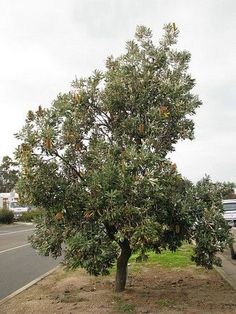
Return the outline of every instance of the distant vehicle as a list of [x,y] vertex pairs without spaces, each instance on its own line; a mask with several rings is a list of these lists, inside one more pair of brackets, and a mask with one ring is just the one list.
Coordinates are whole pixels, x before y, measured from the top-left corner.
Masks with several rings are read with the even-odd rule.
[[230,226],[232,226],[236,227],[236,199],[229,199],[227,200],[223,200],[224,217],[226,221],[227,221]]
[[20,217],[23,213],[29,211],[31,208],[29,206],[23,205],[19,205],[18,200],[19,202],[19,196],[14,190],[8,193],[0,193],[0,208],[4,208],[13,211],[14,215],[15,219],[16,218]]
[[14,215],[15,219],[16,218],[20,217],[23,213],[29,211],[30,209],[30,207],[22,205],[19,205],[17,202],[13,201],[14,202],[10,202],[9,206],[9,210],[13,211]]

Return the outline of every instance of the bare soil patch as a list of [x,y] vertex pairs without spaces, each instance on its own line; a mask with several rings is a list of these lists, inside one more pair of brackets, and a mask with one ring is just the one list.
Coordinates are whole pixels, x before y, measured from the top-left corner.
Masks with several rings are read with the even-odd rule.
[[93,277],[89,276],[82,270],[78,270],[74,272],[65,272],[61,267],[52,274],[35,285],[2,305],[0,308],[0,314],[64,314],[87,313],[101,314],[106,313],[147,313],[151,314],[158,313],[182,313],[187,314],[210,313],[218,314],[227,313],[236,313],[236,293],[220,276],[216,271],[208,271],[193,266],[185,268],[167,269],[162,268],[156,265],[146,267],[141,267],[137,270],[130,270],[126,292],[118,294],[114,293],[114,274],[107,277]]

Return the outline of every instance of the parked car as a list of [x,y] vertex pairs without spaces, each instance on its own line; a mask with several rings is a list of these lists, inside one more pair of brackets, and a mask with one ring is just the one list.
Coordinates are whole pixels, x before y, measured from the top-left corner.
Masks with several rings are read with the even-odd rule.
[[227,221],[230,226],[235,226],[236,228],[236,199],[229,199],[227,200],[223,200],[224,217],[226,221]]
[[13,211],[15,219],[16,218],[17,218],[21,216],[24,212],[26,212],[30,210],[30,207],[28,206],[20,205],[16,202],[10,202],[9,206],[9,210]]

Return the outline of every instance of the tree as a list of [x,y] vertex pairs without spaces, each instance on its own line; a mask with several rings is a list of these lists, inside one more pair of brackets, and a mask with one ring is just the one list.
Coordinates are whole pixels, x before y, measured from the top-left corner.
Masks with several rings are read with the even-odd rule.
[[235,183],[231,182],[225,182],[221,183],[217,183],[220,184],[222,187],[223,195],[223,199],[232,199],[236,198],[235,191],[236,186]]
[[4,156],[2,159],[2,163],[0,165],[0,192],[5,193],[12,191],[15,187],[18,180],[19,171],[18,168],[17,163],[14,161],[8,156]]
[[193,206],[195,219],[195,234],[194,234],[196,245],[194,249],[195,255],[193,258],[197,265],[204,265],[208,268],[211,268],[213,264],[220,266],[221,262],[220,258],[216,256],[217,252],[222,252],[227,244],[231,249],[233,244],[233,239],[229,232],[229,227],[226,223],[223,216],[223,207],[222,200],[225,194],[230,188],[231,184],[226,183],[214,182],[211,181],[210,176],[206,176],[198,182],[194,188],[194,192],[195,196],[193,198],[195,205]]
[[[31,239],[32,245],[45,255],[52,254],[55,258],[61,254],[61,244],[65,245],[65,262],[68,268],[84,267],[91,275],[108,274],[110,268],[117,260],[116,291],[125,290],[128,260],[133,252],[139,252],[139,260],[146,259],[149,250],[159,253],[166,249],[176,250],[185,241],[191,241],[201,225],[194,226],[196,215],[204,217],[204,209],[200,206],[196,212],[191,207],[197,208],[193,198],[196,198],[195,187],[178,173],[176,165],[167,158],[167,154],[174,150],[174,145],[181,139],[192,139],[194,125],[191,117],[201,102],[191,91],[195,84],[187,70],[191,55],[186,51],[177,51],[173,47],[177,40],[178,31],[175,24],[169,24],[164,27],[165,34],[157,46],[153,44],[151,30],[142,26],[137,28],[134,40],[127,42],[125,54],[117,58],[109,57],[106,62],[106,69],[103,73],[97,70],[88,78],[73,81],[71,92],[59,95],[50,108],[44,110],[40,105],[36,112],[29,111],[25,125],[17,137],[23,142],[16,151],[22,170],[18,186],[23,203],[44,207],[45,211],[35,233]],[[205,250],[196,251],[196,261],[210,268],[217,261],[214,257],[214,249],[203,259],[197,259]],[[219,249],[225,245],[228,239],[227,230],[214,238],[220,243]],[[217,215],[218,227],[226,228],[224,221]],[[213,200],[209,210],[216,211]],[[219,244],[214,242],[214,248]]]

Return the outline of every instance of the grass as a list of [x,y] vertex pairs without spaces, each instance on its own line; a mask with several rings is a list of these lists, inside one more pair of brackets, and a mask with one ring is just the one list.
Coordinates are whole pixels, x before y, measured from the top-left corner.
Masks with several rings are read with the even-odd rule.
[[193,253],[193,246],[189,244],[185,244],[175,252],[168,251],[164,251],[160,254],[157,254],[153,252],[149,252],[148,255],[148,260],[144,262],[138,263],[136,263],[137,254],[132,255],[129,261],[132,266],[138,265],[149,266],[157,264],[165,268],[183,268],[194,264],[195,263],[191,261],[191,256]]
[[173,300],[165,299],[167,298],[161,298],[163,299],[159,299],[159,300],[155,302],[159,307],[168,307],[173,304]]
[[128,303],[124,301],[119,297],[115,296],[114,299],[114,300],[116,303],[115,307],[114,305],[114,310],[119,313],[134,313],[135,311],[135,305],[131,303]]
[[117,312],[124,313],[134,313],[135,307],[133,304],[127,303],[123,303],[119,305],[117,309],[119,311]]
[[[191,257],[193,253],[193,245],[185,244],[175,252],[168,251],[164,251],[160,254],[156,254],[152,252],[148,252],[148,260],[143,262],[136,262],[136,258],[138,257],[138,254],[133,254],[129,261],[129,270],[134,273],[141,270],[142,267],[153,267],[157,265],[167,269],[174,268],[186,268],[195,264],[191,261]],[[114,310],[119,313],[135,313],[135,305],[128,302],[119,296],[115,296],[114,299],[115,303]],[[154,304],[159,308],[168,308],[173,304],[173,300],[166,298],[159,298]],[[146,298],[150,296],[150,291],[143,291],[141,296]],[[113,266],[112,273],[115,269]]]
[[[136,258],[137,258],[139,254],[137,253],[132,255],[129,260],[129,270],[131,270],[135,272],[139,271],[142,267],[151,267],[157,265],[158,265],[164,268],[184,268],[186,267],[195,265],[195,264],[192,260],[191,262],[191,257],[193,254],[193,245],[188,244],[186,243],[181,246],[176,252],[172,252],[168,250],[164,251],[160,254],[157,254],[151,251],[147,253],[148,255],[148,260],[146,261],[140,262],[136,262]],[[115,265],[110,269],[110,273],[113,274],[116,272],[116,265]]]

